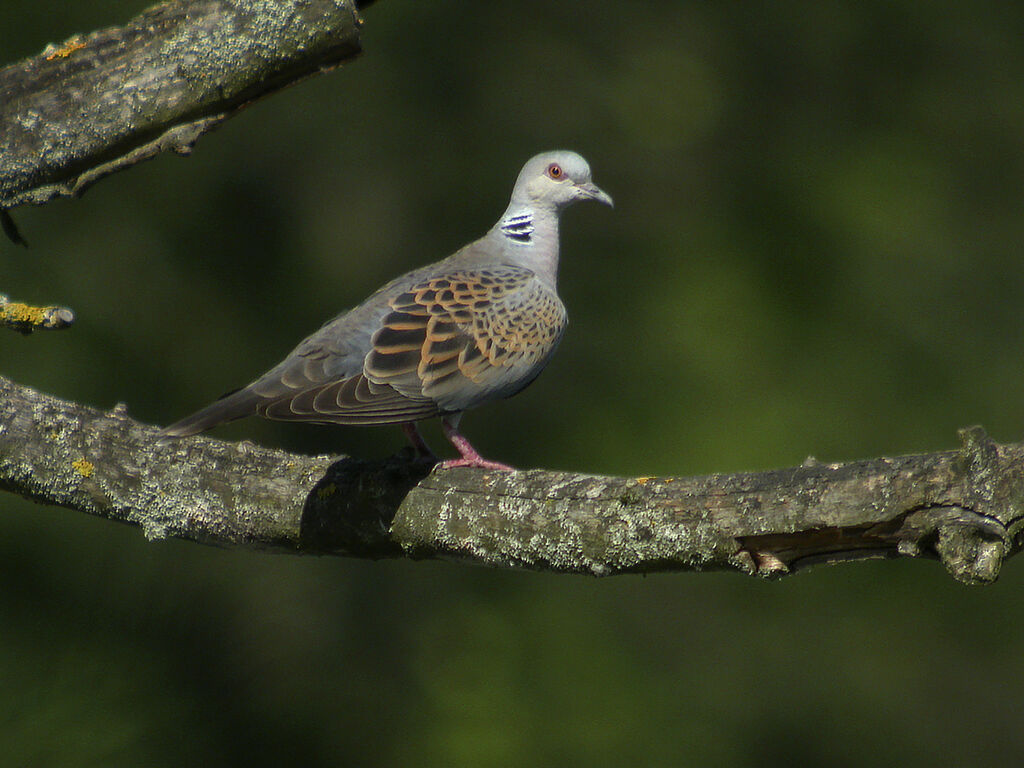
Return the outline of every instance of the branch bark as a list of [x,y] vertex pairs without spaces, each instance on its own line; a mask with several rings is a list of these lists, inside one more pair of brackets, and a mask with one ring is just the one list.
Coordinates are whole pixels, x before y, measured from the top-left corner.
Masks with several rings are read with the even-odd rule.
[[956,579],[969,584],[995,581],[1003,559],[1019,551],[1024,523],[1024,444],[995,445],[979,427],[961,430],[962,448],[956,451],[834,464],[813,462],[785,470],[688,478],[628,478],[534,470],[508,473],[461,469],[440,471],[399,456],[375,463],[339,456],[300,456],[245,443],[233,444],[205,437],[159,442],[157,429],[131,420],[122,405],[105,412],[57,399],[0,377],[0,488],[34,500],[138,525],[149,539],[178,537],[215,545],[372,558],[397,557],[458,559],[493,566],[596,575],[666,571],[730,570],[765,576],[782,576],[815,564],[883,557],[937,556]]
[[55,306],[34,306],[19,302],[12,302],[6,295],[0,294],[0,326],[14,330],[24,334],[28,334],[36,330],[59,330],[69,327],[74,321],[74,312],[68,308]]
[[28,203],[42,204],[56,197],[77,196],[102,177],[169,150],[186,155],[198,138],[256,99],[313,74],[330,69],[359,54],[361,21],[354,0],[172,0],[148,9],[125,26],[101,30],[51,46],[38,55],[0,69],[0,210]]

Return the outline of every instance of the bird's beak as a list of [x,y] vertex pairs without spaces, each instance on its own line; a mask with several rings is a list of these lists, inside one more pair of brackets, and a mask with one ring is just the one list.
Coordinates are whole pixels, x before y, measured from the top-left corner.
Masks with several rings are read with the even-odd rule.
[[592,182],[588,182],[578,185],[578,189],[582,192],[583,197],[587,199],[591,199],[605,204],[611,207],[615,207],[613,201],[610,195],[603,191]]

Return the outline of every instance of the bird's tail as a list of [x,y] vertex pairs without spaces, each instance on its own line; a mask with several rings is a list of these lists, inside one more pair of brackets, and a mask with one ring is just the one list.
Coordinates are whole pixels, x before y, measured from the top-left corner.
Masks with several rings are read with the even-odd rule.
[[204,432],[220,424],[255,414],[257,405],[262,399],[246,387],[227,394],[206,407],[161,430],[160,437],[184,437]]

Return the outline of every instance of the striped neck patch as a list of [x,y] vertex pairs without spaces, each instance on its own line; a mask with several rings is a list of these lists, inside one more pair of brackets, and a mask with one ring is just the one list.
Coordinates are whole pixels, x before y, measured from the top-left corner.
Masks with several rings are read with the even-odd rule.
[[531,243],[534,230],[533,217],[533,213],[523,213],[505,219],[501,224],[500,229],[503,235],[513,243],[523,245]]

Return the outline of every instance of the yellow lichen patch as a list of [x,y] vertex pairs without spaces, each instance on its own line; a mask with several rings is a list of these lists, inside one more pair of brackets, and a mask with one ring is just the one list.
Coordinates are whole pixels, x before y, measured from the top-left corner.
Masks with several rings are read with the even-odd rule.
[[33,325],[40,325],[44,320],[44,315],[47,309],[46,307],[36,307],[18,302],[12,302],[4,304],[0,312],[5,319],[13,323],[25,323]]
[[48,46],[45,57],[48,62],[59,58],[67,58],[72,53],[85,47],[85,43],[80,37],[76,36],[71,38],[59,46]]
[[336,484],[332,483],[328,483],[328,484],[318,489],[317,492],[318,498],[323,499],[327,498],[334,494],[337,490]]
[[87,478],[91,477],[93,475],[95,468],[93,464],[84,458],[79,458],[72,462],[72,466],[82,477]]

